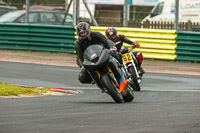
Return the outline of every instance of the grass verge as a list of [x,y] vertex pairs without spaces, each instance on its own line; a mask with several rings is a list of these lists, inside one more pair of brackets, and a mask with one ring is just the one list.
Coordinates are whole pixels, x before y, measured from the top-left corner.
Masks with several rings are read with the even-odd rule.
[[35,88],[23,87],[15,85],[13,85],[5,83],[0,82],[0,96],[11,96],[26,95],[38,95],[46,92],[51,90],[51,88]]

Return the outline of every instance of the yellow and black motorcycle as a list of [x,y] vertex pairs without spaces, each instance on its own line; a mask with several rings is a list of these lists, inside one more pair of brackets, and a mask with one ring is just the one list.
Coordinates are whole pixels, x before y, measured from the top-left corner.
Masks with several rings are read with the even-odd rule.
[[140,84],[142,80],[142,76],[139,75],[138,66],[138,62],[132,50],[133,48],[134,50],[135,46],[133,46],[126,51],[128,52],[122,53],[122,56],[123,66],[129,78],[128,79],[129,82],[135,91],[141,91],[141,89]]

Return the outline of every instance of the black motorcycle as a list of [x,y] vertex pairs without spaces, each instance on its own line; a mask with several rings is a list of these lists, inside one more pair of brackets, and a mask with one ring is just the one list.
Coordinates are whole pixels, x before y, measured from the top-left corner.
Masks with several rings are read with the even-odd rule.
[[[119,62],[113,57],[112,57],[109,49],[105,49],[103,46],[96,44],[97,45],[92,45],[87,48],[84,53],[84,60],[83,65],[90,75],[95,82],[97,86],[103,90],[105,92],[112,97],[113,100],[117,103],[127,102],[131,102],[134,98],[133,90],[128,86],[126,78],[125,71],[123,72],[122,69],[124,68],[119,68]],[[119,71],[123,73],[123,76],[124,77],[120,77]],[[125,87],[121,87],[121,84],[125,85]]]

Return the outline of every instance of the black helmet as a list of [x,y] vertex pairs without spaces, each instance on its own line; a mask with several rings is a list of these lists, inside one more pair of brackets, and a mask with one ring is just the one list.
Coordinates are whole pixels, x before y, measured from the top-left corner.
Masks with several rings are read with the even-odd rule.
[[112,40],[117,36],[117,32],[116,28],[112,27],[108,27],[110,28],[107,28],[106,33],[107,38],[108,38]]
[[84,40],[88,39],[90,35],[91,31],[90,26],[88,23],[84,22],[80,22],[77,26],[77,27],[76,31],[79,37],[79,39]]

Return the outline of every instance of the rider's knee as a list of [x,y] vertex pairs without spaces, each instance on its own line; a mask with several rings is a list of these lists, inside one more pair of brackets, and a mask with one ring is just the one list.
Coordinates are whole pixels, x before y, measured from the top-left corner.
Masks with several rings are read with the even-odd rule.
[[86,72],[80,72],[78,76],[79,81],[84,84],[88,84],[92,82],[93,81],[89,74],[85,71]]

